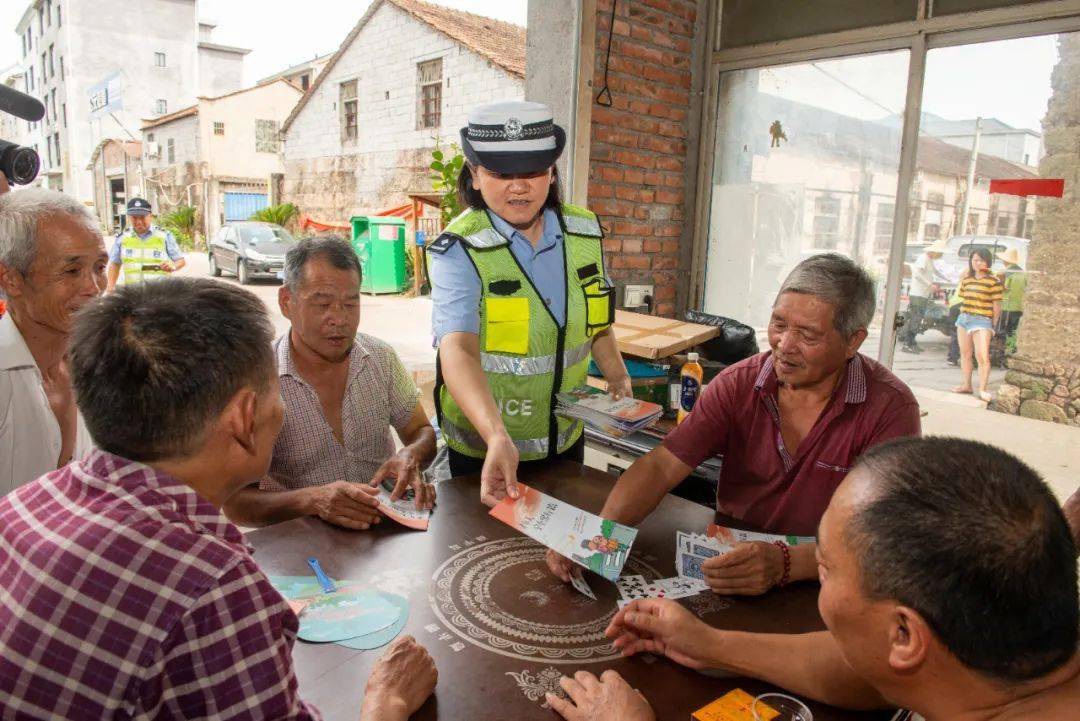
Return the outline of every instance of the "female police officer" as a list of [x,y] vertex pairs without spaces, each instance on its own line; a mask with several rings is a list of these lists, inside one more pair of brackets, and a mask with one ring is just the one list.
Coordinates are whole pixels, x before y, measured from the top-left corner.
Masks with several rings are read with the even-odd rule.
[[450,467],[454,476],[481,471],[481,499],[491,505],[506,495],[517,498],[516,478],[518,463],[560,458],[583,459],[583,425],[554,415],[555,394],[585,383],[591,353],[616,396],[630,395],[630,381],[610,329],[614,314],[614,293],[604,274],[600,227],[593,212],[561,203],[555,163],[565,145],[565,131],[553,123],[551,110],[541,103],[514,101],[484,105],[474,109],[460,135],[466,161],[457,184],[462,206],[468,206],[427,249],[433,300],[433,328],[438,344],[436,398],[440,427],[450,449]]

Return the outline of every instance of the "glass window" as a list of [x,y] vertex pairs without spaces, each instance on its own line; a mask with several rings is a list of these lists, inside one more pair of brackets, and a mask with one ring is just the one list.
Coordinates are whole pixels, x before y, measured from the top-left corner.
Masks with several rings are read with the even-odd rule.
[[[891,247],[890,236],[897,188],[901,137],[900,122],[906,95],[908,54],[907,50],[722,73],[719,84],[709,231],[702,307],[706,312],[731,317],[764,331],[777,290],[791,269],[803,259],[824,251],[838,252],[859,261],[879,282],[879,303]],[[874,354],[875,337],[863,352]]]
[[241,226],[240,233],[241,239],[251,246],[285,244],[296,244],[296,239],[285,228],[278,226],[253,226]]
[[225,123],[216,121],[213,124],[213,131],[214,135],[219,136],[225,136]]
[[442,58],[418,63],[418,128],[438,128],[441,123]]
[[154,54],[156,67],[166,67],[166,57],[165,53],[161,52],[155,52]]
[[358,115],[357,80],[351,80],[340,84],[339,91],[341,114],[341,137],[343,141],[356,141],[358,133]]
[[175,146],[173,137],[167,140],[167,159],[169,164],[175,163]]
[[162,115],[167,114],[167,103],[165,99],[159,99],[156,101],[155,108],[157,115]]
[[280,139],[279,124],[277,120],[255,119],[255,127],[256,143],[255,148],[256,152],[268,152],[275,153],[280,150]]

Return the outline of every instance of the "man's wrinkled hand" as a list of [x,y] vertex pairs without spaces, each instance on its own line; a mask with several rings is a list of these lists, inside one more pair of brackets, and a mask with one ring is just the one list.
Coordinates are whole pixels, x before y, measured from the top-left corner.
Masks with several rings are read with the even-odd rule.
[[416,510],[431,509],[434,505],[436,497],[435,486],[424,482],[419,464],[411,453],[404,449],[385,461],[376,472],[370,482],[370,486],[378,489],[385,479],[390,478],[394,479],[394,485],[391,495],[391,500],[396,501],[403,497],[409,489],[413,490]]
[[434,690],[438,679],[438,674],[433,660],[424,647],[411,636],[405,636],[396,640],[376,663],[369,676],[364,695],[361,716],[361,721],[381,721],[385,719],[406,719],[419,709]]
[[565,676],[560,680],[560,685],[569,698],[564,699],[550,692],[545,696],[548,704],[567,721],[654,721],[656,717],[648,702],[640,692],[629,685],[616,671],[608,669],[599,678],[586,671],[578,671],[573,677]]
[[489,444],[481,474],[481,501],[488,506],[493,506],[506,497],[516,499],[520,496],[516,475],[519,458],[519,453],[509,436],[504,434]]
[[633,601],[617,612],[604,633],[613,640],[613,644],[625,657],[640,653],[650,653],[666,656],[677,663],[693,669],[700,669],[708,667],[711,637],[711,629],[683,606],[672,600],[660,599],[644,599]]
[[774,544],[756,541],[735,544],[734,549],[726,553],[706,560],[702,565],[704,580],[715,593],[727,595],[760,595],[765,593],[776,585],[783,576],[784,559],[782,550]]
[[580,567],[569,559],[550,548],[546,553],[545,560],[549,570],[553,575],[565,583],[569,583],[572,576],[580,577]]
[[343,481],[336,481],[331,483],[309,489],[311,511],[309,515],[315,515],[328,522],[342,527],[357,530],[365,530],[380,522],[381,516],[377,501],[377,489],[367,485]]

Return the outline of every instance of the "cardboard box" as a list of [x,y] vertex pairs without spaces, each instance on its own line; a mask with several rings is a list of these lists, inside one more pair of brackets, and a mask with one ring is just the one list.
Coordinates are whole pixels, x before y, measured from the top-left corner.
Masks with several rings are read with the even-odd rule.
[[620,351],[624,354],[652,360],[663,358],[690,348],[719,335],[719,328],[665,318],[617,310],[613,330]]

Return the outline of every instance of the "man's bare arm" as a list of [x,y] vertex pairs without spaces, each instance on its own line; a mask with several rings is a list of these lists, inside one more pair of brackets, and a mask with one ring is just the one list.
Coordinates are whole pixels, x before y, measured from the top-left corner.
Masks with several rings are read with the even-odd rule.
[[620,477],[608,497],[600,513],[603,518],[614,520],[623,524],[635,526],[651,513],[666,495],[691,473],[693,469],[685,464],[661,445],[635,461]]

